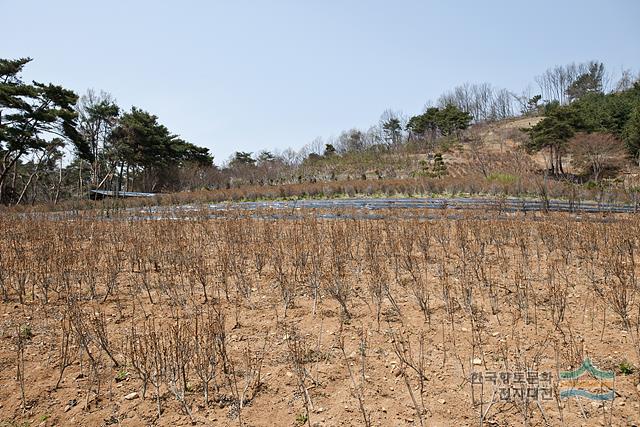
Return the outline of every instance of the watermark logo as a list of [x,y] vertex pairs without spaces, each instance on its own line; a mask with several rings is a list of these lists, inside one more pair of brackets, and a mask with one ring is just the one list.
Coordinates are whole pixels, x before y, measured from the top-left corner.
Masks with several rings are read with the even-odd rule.
[[500,371],[502,372],[491,371],[479,372],[475,371],[471,373],[470,383],[474,386],[490,386],[494,389],[496,398],[501,401],[525,400],[542,401],[553,400],[552,376],[551,372],[541,372],[528,370],[526,371]]
[[560,387],[560,398],[582,397],[593,400],[600,401],[609,401],[615,399],[614,383],[615,385],[615,376],[613,371],[606,371],[600,370],[593,365],[588,357],[577,370],[569,371],[563,371],[559,373]]

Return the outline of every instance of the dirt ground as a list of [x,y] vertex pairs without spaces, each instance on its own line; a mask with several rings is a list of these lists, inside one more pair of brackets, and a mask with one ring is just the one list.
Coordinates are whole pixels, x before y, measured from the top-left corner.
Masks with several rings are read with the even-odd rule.
[[[230,215],[216,220],[170,221],[109,221],[87,218],[70,221],[1,216],[0,229],[7,231],[0,243],[0,280],[3,300],[0,306],[0,426],[180,426],[184,425],[257,426],[456,426],[637,425],[640,421],[638,254],[640,220],[632,217],[581,217],[565,215],[423,221],[408,219],[327,221],[311,217],[299,220],[268,220]],[[615,372],[615,400],[602,402],[583,398],[560,399],[559,372],[578,369],[587,357],[598,369]],[[164,353],[163,368],[149,367],[152,378],[143,397],[141,373],[134,365]],[[197,366],[205,354],[213,372],[207,406]],[[512,393],[523,385],[539,395],[520,398]],[[501,385],[500,374],[511,379],[510,386]],[[510,390],[510,399],[500,397],[500,388]],[[530,380],[518,384],[520,373]]]

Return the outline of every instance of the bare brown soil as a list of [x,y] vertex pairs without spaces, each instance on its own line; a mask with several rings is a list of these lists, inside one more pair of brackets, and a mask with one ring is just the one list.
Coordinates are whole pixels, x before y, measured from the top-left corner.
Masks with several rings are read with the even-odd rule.
[[[395,218],[390,220],[256,219],[229,212],[225,218],[210,220],[105,221],[87,217],[66,221],[0,215],[0,417],[0,426],[200,425],[293,426],[384,426],[637,425],[640,421],[638,257],[640,226],[638,217],[576,217],[567,215],[505,216],[428,221]],[[615,401],[607,402],[559,398],[558,372],[578,368],[587,356],[598,369],[615,371]],[[501,399],[492,383],[472,384],[475,372],[551,372],[551,399]]]

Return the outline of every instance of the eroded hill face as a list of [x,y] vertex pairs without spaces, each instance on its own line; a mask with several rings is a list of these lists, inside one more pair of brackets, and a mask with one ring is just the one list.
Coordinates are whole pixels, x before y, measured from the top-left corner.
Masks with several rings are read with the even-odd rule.
[[[383,179],[437,178],[445,182],[450,181],[452,191],[466,191],[458,185],[461,180],[474,181],[479,187],[478,192],[495,192],[494,184],[524,183],[538,181],[549,171],[551,153],[546,149],[530,153],[524,147],[530,136],[523,131],[540,122],[544,117],[524,117],[492,123],[473,125],[463,133],[460,139],[440,138],[433,141],[426,140],[408,141],[404,147],[386,152],[373,153],[369,152],[349,153],[313,163],[302,169],[304,176],[323,181],[366,179]],[[637,165],[631,161],[621,144],[620,151],[597,151],[583,153],[583,163],[593,161],[616,164],[610,171],[604,164],[605,174],[590,184],[597,186],[601,179],[605,179],[608,187],[615,187],[625,189],[633,188],[640,183]],[[574,146],[568,144],[562,151],[563,176],[550,177],[560,182],[566,179],[574,183],[583,183],[593,179],[575,159]],[[523,184],[522,195],[536,192],[533,185]],[[509,190],[509,195],[519,195]]]
[[[443,177],[450,176],[455,178],[480,173],[478,162],[482,161],[490,169],[489,173],[496,172],[507,173],[515,158],[519,159],[517,168],[521,173],[544,168],[544,158],[542,154],[531,155],[522,151],[520,147],[527,136],[520,130],[534,125],[540,121],[542,117],[530,117],[489,124],[475,125],[466,131],[461,141],[442,139],[431,142],[408,143],[407,147],[386,153],[350,153],[310,164],[308,168],[301,169],[308,176],[314,176],[318,179],[340,180],[357,179],[364,176],[368,179],[378,179],[409,178],[423,175],[429,176],[429,167],[434,163],[434,156],[441,154],[447,169]],[[527,168],[523,171],[521,163],[527,163]]]

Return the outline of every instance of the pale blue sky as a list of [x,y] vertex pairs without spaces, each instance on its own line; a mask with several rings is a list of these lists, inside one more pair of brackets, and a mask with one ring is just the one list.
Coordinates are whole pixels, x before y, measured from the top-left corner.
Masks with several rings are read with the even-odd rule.
[[485,82],[519,92],[552,65],[600,59],[615,73],[624,68],[640,69],[640,0],[578,0],[354,1],[345,0],[305,1],[169,1],[0,0],[0,58],[33,57],[24,77],[61,84],[83,94],[89,87],[110,92],[125,109],[134,104],[159,116],[162,123],[192,143],[210,148],[218,164],[238,150],[255,152],[263,148],[300,148],[318,136],[327,137],[353,127],[368,129],[388,107],[409,114],[420,113],[426,101],[463,82]]

